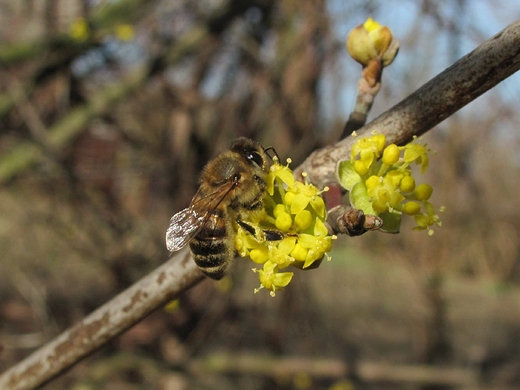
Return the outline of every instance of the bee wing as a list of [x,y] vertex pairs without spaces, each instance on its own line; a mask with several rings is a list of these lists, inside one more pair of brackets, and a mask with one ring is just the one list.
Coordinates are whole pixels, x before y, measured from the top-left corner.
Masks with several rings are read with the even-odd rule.
[[204,197],[198,199],[200,190],[195,195],[191,205],[177,213],[171,218],[169,226],[166,232],[166,243],[167,249],[171,252],[179,250],[189,243],[197,234],[216,208],[229,193],[236,183],[230,182],[221,186],[214,192]]
[[192,206],[184,209],[176,214],[171,218],[169,226],[166,232],[166,243],[167,249],[171,252],[179,250],[187,244],[197,233],[203,225],[209,216],[209,212],[198,213]]

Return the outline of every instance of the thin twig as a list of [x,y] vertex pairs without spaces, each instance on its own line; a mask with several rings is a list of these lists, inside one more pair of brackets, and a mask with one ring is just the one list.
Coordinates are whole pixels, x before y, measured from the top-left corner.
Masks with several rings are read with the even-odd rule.
[[50,149],[50,144],[47,138],[47,129],[41,118],[39,113],[34,105],[33,105],[28,96],[25,92],[24,87],[14,75],[10,75],[8,82],[8,87],[10,92],[17,107],[33,138],[44,146]]
[[[46,140],[49,147],[54,150],[59,150],[65,148],[79,136],[91,120],[105,113],[116,104],[140,88],[159,69],[151,69],[151,63],[137,69],[121,80],[100,90],[85,103],[69,110],[61,119],[57,121],[46,130]],[[0,183],[5,182],[29,168],[44,157],[43,150],[34,142],[26,141],[19,144],[0,158]],[[185,33],[168,51],[165,55],[167,65],[178,61],[188,52],[201,45],[208,36],[208,29],[194,28]]]
[[[386,135],[387,142],[402,145],[411,141],[413,137],[421,135],[520,69],[520,20],[518,20],[462,58],[443,72],[428,82],[412,94],[358,131],[359,136],[369,134],[373,131]],[[336,181],[335,173],[338,162],[350,158],[350,149],[355,139],[349,137],[333,145],[314,151],[294,173],[307,172],[310,182],[321,188]]]
[[[88,316],[81,322],[68,330],[21,362],[0,376],[0,388],[14,390],[30,389],[39,386],[70,367],[99,347],[168,301],[177,297],[184,291],[204,279],[185,249],[162,266]],[[375,130],[387,136],[387,141],[402,144],[411,140],[413,136],[423,134],[441,121],[515,72],[520,68],[520,21],[517,21],[483,44],[426,84],[413,94],[363,128],[359,133],[365,134]],[[335,180],[334,171],[339,160],[347,158],[352,141],[350,137],[334,145],[314,152],[297,170],[307,172],[313,183],[322,186]]]

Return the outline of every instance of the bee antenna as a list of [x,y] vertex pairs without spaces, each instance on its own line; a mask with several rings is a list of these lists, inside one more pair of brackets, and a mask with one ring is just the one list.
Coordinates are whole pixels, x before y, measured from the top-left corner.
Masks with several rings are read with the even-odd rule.
[[[273,161],[275,157],[279,163],[281,161],[279,156],[273,146],[268,146],[270,147],[264,148],[264,151]],[[272,156],[267,152],[271,151],[273,155],[274,156]]]

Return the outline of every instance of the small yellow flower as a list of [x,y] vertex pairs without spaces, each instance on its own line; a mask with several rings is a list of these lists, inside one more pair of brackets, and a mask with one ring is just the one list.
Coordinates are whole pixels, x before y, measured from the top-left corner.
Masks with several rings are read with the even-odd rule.
[[275,295],[275,291],[287,286],[290,282],[294,274],[295,273],[290,272],[278,273],[278,266],[270,261],[266,261],[264,264],[263,269],[259,270],[254,268],[253,271],[258,273],[261,285],[258,289],[254,289],[256,294],[260,289],[265,288],[271,290],[270,295],[274,297]]
[[328,231],[324,224],[321,220],[317,219],[314,228],[314,235],[306,234],[300,234],[298,241],[302,248],[307,249],[307,253],[303,267],[304,269],[310,266],[317,260],[322,259],[327,252],[329,252],[332,246],[332,240],[336,237],[328,235]]
[[83,42],[87,40],[90,34],[90,29],[86,19],[82,18],[77,18],[71,25],[69,29],[70,36],[76,41],[81,42]]
[[421,166],[421,173],[424,173],[427,168],[429,163],[429,159],[428,154],[430,150],[425,143],[424,145],[418,143],[412,142],[414,143],[410,143],[403,147],[404,151],[404,155],[403,158],[406,163],[410,163],[414,162]]
[[270,171],[266,179],[267,187],[267,191],[271,196],[274,195],[274,185],[277,178],[283,183],[289,186],[293,186],[295,181],[292,171],[288,166],[292,160],[288,159],[287,162],[288,164],[285,166],[275,163],[270,167]]
[[391,170],[386,173],[385,178],[394,188],[396,190],[397,190],[404,176],[403,172],[399,170]]
[[122,41],[129,41],[133,39],[135,35],[135,31],[133,26],[129,24],[121,24],[116,27],[116,31],[115,33],[116,37]]
[[294,248],[296,243],[296,237],[286,237],[277,245],[269,245],[269,261],[273,262],[280,268],[284,268],[288,266],[295,261],[290,255]]
[[354,163],[355,162],[355,158],[359,155],[361,161],[363,162],[367,169],[369,169],[377,158],[379,158],[380,154],[384,147],[385,141],[385,135],[375,135],[370,137],[358,139],[352,147],[351,154],[351,162]]
[[178,298],[169,302],[164,306],[164,310],[169,313],[173,313],[175,312],[179,309],[180,305]]
[[[426,208],[426,213],[421,213],[414,216],[415,221],[418,225],[412,229],[417,230],[428,230],[428,235],[433,235],[434,231],[430,228],[434,225],[437,225],[438,227],[442,226],[442,222],[440,220],[439,216],[435,212],[434,208],[432,204],[428,202],[424,202],[425,210]],[[440,211],[443,211],[442,207]]]
[[324,191],[319,191],[314,185],[307,183],[295,182],[292,187],[287,188],[287,195],[290,193],[294,194],[289,197],[290,201],[290,210],[291,214],[298,214],[310,204],[319,217],[324,217],[325,213],[325,205],[323,200],[320,195]]
[[249,257],[255,262],[261,264],[267,261],[269,255],[268,248],[263,243],[258,241],[254,236],[250,234],[240,227],[236,230],[235,239],[235,247],[239,255],[243,257]]
[[372,199],[372,203],[373,209],[377,212],[393,211],[391,210],[396,207],[404,200],[404,196],[397,189],[398,181],[396,184],[395,175],[386,175],[385,177],[377,180],[370,180],[370,186],[367,180],[367,193]]

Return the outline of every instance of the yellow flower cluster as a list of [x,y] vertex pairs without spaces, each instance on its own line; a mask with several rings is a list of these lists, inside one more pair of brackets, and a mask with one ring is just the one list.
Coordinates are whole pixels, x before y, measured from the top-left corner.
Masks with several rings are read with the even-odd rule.
[[[294,266],[301,269],[307,269],[316,268],[324,257],[330,260],[328,253],[332,245],[332,240],[336,237],[330,235],[324,223],[326,212],[324,202],[320,195],[321,191],[311,184],[296,181],[289,166],[290,159],[285,167],[276,162],[272,165],[267,178],[267,190],[264,199],[264,208],[258,212],[251,213],[245,222],[254,228],[255,234],[251,234],[236,224],[235,246],[240,256],[249,257],[256,263],[263,264],[262,269],[252,269],[258,274],[261,286],[255,292],[265,287],[273,297],[276,291],[288,285],[293,277],[293,272],[279,272],[289,266]],[[275,232],[281,239],[273,241],[268,239],[270,232]]]
[[[383,230],[394,232],[399,232],[402,214],[413,216],[417,224],[415,230],[428,230],[429,235],[433,234],[432,225],[442,226],[439,218],[435,211],[433,205],[429,202],[433,189],[430,184],[417,184],[410,168],[411,163],[420,165],[421,174],[427,169],[429,162],[428,154],[430,150],[426,144],[422,144],[416,139],[411,143],[402,147],[392,144],[385,147],[386,137],[381,134],[375,134],[370,137],[358,139],[351,149],[351,159],[340,163],[338,171],[340,182],[350,193],[350,201],[353,207],[363,210],[365,214],[378,215],[383,221]],[[439,210],[444,212],[444,207]]]

